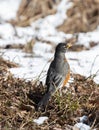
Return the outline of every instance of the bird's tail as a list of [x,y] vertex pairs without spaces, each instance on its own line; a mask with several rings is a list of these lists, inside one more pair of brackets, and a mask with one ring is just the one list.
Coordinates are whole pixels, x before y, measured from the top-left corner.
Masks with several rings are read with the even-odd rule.
[[45,93],[45,94],[41,100],[38,104],[38,110],[40,108],[41,109],[45,109],[46,105],[47,105],[49,100],[51,96],[51,94],[52,93],[49,92]]

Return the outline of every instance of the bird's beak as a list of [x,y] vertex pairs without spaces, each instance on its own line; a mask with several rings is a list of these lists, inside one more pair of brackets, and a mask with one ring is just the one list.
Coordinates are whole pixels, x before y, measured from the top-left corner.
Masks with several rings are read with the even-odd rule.
[[71,43],[67,43],[66,47],[67,49],[71,47],[73,45]]

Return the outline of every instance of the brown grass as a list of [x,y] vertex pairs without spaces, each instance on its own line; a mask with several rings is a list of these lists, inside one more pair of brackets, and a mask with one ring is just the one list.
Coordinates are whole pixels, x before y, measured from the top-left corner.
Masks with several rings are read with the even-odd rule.
[[[68,89],[64,88],[62,91],[62,96],[59,95],[59,92],[56,92],[54,96],[50,99],[49,103],[45,111],[44,112],[38,111],[36,109],[36,104],[38,103],[42,96],[45,90],[44,86],[43,86],[40,82],[38,86],[36,82],[28,81],[26,81],[22,79],[16,78],[14,78],[12,74],[8,71],[4,73],[0,73],[0,126],[1,130],[30,130],[35,130],[33,129],[40,130],[47,130],[51,129],[52,130],[56,128],[65,129],[66,129],[69,124],[71,127],[78,121],[78,117],[79,117],[83,115],[87,115],[88,117],[88,121],[87,123],[91,126],[95,127],[95,125],[98,129],[99,125],[99,96],[99,85],[96,84],[91,78],[87,78],[87,79],[83,76],[76,74],[71,75],[74,79],[73,83],[70,83],[70,87]],[[43,124],[39,126],[33,122],[33,118],[34,120],[40,116],[48,116],[49,119]]]
[[86,32],[95,30],[99,24],[99,1],[97,0],[93,1],[95,0],[85,0],[87,1],[79,0],[69,0],[73,2],[73,7],[70,8],[67,12],[68,19],[66,19],[62,25],[58,27],[59,32],[60,31],[64,31],[66,33],[71,33]]

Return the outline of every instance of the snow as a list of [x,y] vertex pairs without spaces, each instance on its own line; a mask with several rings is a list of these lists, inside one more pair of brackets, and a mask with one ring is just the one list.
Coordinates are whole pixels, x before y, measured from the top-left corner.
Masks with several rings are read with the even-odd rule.
[[[4,46],[8,44],[25,44],[33,38],[39,38],[39,40],[52,42],[54,44],[46,44],[46,42],[37,42],[34,44],[33,51],[33,57],[29,57],[27,54],[22,51],[10,50],[2,50],[4,54],[3,53],[3,57],[19,64],[21,66],[18,68],[12,68],[11,71],[16,77],[19,77],[27,79],[32,79],[36,78],[41,72],[43,68],[44,70],[41,75],[45,75],[49,65],[48,61],[52,58],[54,53],[53,48],[53,46],[57,45],[59,42],[63,42],[67,39],[72,37],[74,35],[70,34],[66,34],[62,32],[57,32],[56,27],[63,23],[65,18],[66,19],[67,19],[66,12],[73,4],[72,2],[68,2],[68,0],[62,0],[58,6],[57,5],[57,10],[56,14],[50,15],[36,21],[31,24],[31,26],[25,27],[16,27],[18,26],[13,27],[10,23],[8,23],[4,20],[12,19],[12,15],[14,19],[16,15],[16,12],[21,1],[21,0],[14,1],[12,0],[1,0],[0,7],[0,18],[2,18],[5,22],[3,22],[0,26],[0,46]],[[89,76],[93,74],[97,74],[96,75],[94,79],[96,83],[99,83],[99,56],[99,45],[87,51],[75,52],[67,52],[65,56],[69,59],[69,63],[73,72],[81,74],[87,76]],[[97,27],[97,29],[92,32],[83,33],[79,33],[78,36],[78,40],[76,44],[82,44],[88,47],[89,47],[89,43],[93,41],[98,43],[99,41],[99,27]],[[5,11],[2,10],[3,7]],[[70,60],[72,59],[77,59],[75,60]],[[44,77],[43,80],[45,79]]]
[[65,40],[64,37],[66,38],[66,34],[65,36],[62,32],[61,34],[61,36],[59,32],[57,32],[56,27],[62,24],[66,18],[66,11],[73,5],[72,2],[68,2],[68,0],[62,0],[57,8],[57,13],[53,15],[46,16],[45,18],[37,20],[37,21],[32,23],[31,25],[32,27],[36,32],[35,31],[36,36],[44,40],[47,40],[48,38],[48,41],[55,42],[55,43],[64,41]]
[[22,0],[15,0],[17,1],[11,0],[6,1],[8,0],[0,0],[0,15],[1,19],[8,20],[12,19],[16,17],[16,12],[18,9],[19,5],[21,1]]
[[69,61],[71,68],[71,69],[73,72],[81,74],[87,77],[91,76],[89,75],[97,74],[96,77],[94,79],[96,83],[99,83],[99,72],[97,73],[97,72],[99,69],[99,45],[95,47],[94,48],[87,51],[75,52],[70,52],[68,53],[68,57],[69,59],[73,58],[71,59],[77,59],[75,60],[69,60]]
[[39,125],[43,124],[44,122],[44,121],[48,120],[48,117],[45,116],[41,117],[40,117],[37,119],[32,120]]
[[97,27],[97,29],[92,32],[83,33],[79,33],[78,37],[78,41],[77,44],[83,44],[88,47],[89,47],[89,43],[92,42],[97,42],[95,43],[99,42],[99,27]]
[[[46,77],[46,73],[48,69],[50,63],[49,60],[53,59],[54,51],[54,46],[58,44],[59,42],[63,42],[72,37],[74,36],[71,34],[66,34],[62,32],[58,32],[56,28],[58,26],[62,24],[67,17],[66,12],[73,4],[74,3],[67,1],[69,0],[61,0],[60,4],[57,6],[57,10],[56,14],[50,15],[31,23],[31,25],[27,27],[22,27],[12,26],[9,22],[8,24],[7,20],[13,19],[16,17],[16,13],[20,4],[21,0],[0,0],[0,47],[5,46],[9,44],[25,44],[33,38],[39,38],[39,40],[46,41],[53,43],[54,44],[46,44],[46,42],[40,42],[36,41],[33,48],[33,52],[32,56],[28,53],[23,52],[23,50],[9,49],[10,50],[2,49],[0,51],[0,55],[1,55],[6,59],[14,62],[19,64],[19,68],[11,68],[10,70],[14,76],[28,80],[34,79],[32,80],[34,80],[41,74],[40,80],[44,82]],[[69,61],[69,62],[71,69],[74,73],[78,73],[87,76],[87,77],[91,75],[96,74],[94,81],[99,84],[99,44],[98,45],[89,50],[85,50],[80,52],[68,52],[67,51],[66,56]],[[76,44],[80,44],[84,45],[88,47],[90,42],[95,42],[99,43],[99,28],[98,26],[94,31],[85,33],[79,33],[78,36],[78,40]],[[81,122],[76,124],[75,126],[79,128],[81,129],[79,130],[89,130],[90,128],[89,126],[85,124],[84,125],[82,121]],[[38,119],[34,119],[33,121],[38,124],[38,125],[43,124],[44,121],[48,119],[48,117],[39,117]],[[84,116],[80,119],[83,120]],[[75,59],[77,60],[72,60]]]
[[[41,58],[41,56],[37,54],[37,56],[35,53],[35,57],[31,57],[31,55],[25,53],[20,50],[15,50],[11,49],[13,50],[10,49],[6,51],[6,49],[2,49],[4,50],[1,50],[0,55],[1,55],[6,59],[16,63],[20,65],[20,67],[16,68],[12,68],[10,69],[11,73],[12,73],[16,76],[15,77],[23,78],[27,80],[35,79],[33,80],[37,79],[37,78],[42,71],[42,77],[44,77],[45,73],[45,68],[47,71],[49,63],[48,65],[46,60],[47,58],[47,56],[44,60],[44,58]],[[44,79],[42,79],[44,82],[45,77]],[[45,54],[43,55],[46,55],[46,51]],[[43,70],[44,68],[44,72]]]
[[3,23],[5,24],[0,24],[0,37],[2,37],[4,39],[12,39],[14,35],[15,34],[14,29],[12,25],[8,23]]
[[[66,35],[63,34],[65,33],[58,33],[56,29],[56,27],[63,23],[64,21],[65,18],[66,20],[66,15],[65,15],[68,8],[70,8],[72,6],[72,2],[68,2],[68,0],[65,0],[61,1],[61,2],[57,8],[57,13],[53,15],[50,15],[42,19],[40,19],[32,23],[31,26],[25,27],[26,28],[19,27],[15,27],[18,37],[16,37],[13,35],[11,35],[15,33],[13,28],[14,28],[11,24],[10,26],[12,26],[9,30],[9,24],[8,26],[5,22],[3,25],[1,25],[3,29],[4,27],[3,34],[1,28],[0,30],[0,34],[2,34],[3,38],[6,36],[8,41],[9,41],[10,44],[15,43],[14,40],[16,40],[17,40],[18,38],[23,45],[23,41],[25,43],[31,39],[31,38],[35,37],[39,37],[40,40],[41,38],[46,41],[47,37],[49,41],[52,41],[56,43],[59,42],[64,41],[66,39]],[[5,2],[9,7],[7,8],[10,8],[10,6],[14,8],[19,8],[16,6],[20,4],[20,0],[19,0],[16,2],[11,2],[14,0],[8,0],[10,1],[4,0],[4,4]],[[1,16],[4,21],[5,19],[6,18],[2,16],[4,16],[9,15],[9,19],[12,12],[16,13],[17,9],[10,12],[10,10],[7,10],[5,14],[6,15],[2,15],[1,13],[0,18]],[[0,40],[0,45],[5,45],[9,43],[5,40],[7,39]],[[1,2],[1,7],[3,7],[3,2]],[[62,12],[61,9],[61,8],[63,8]],[[12,36],[11,39],[9,36]],[[14,38],[14,39],[13,41],[13,37],[12,39],[13,36]],[[13,5],[13,6],[10,5],[14,4]],[[7,9],[5,8],[4,8],[5,10]],[[4,10],[0,11],[3,12],[3,11]],[[5,24],[5,28],[4,26]]]
[[97,129],[93,129],[88,125],[83,122],[88,122],[88,117],[84,115],[85,116],[83,116],[79,118],[80,120],[80,122],[75,124],[73,127],[73,130],[92,130],[90,129],[95,130]]
[[80,122],[82,122],[82,123],[88,120],[88,117],[84,115],[85,116],[80,117]]
[[91,129],[90,126],[87,125],[83,123],[76,123],[74,127],[80,128],[78,129],[81,130],[90,130]]
[[[62,0],[58,6],[57,9],[57,13],[54,15],[50,15],[46,17],[47,24],[48,22],[49,24],[48,25],[53,25],[51,26],[56,27],[62,24],[67,17],[66,15],[66,11],[73,5],[72,2],[67,1],[69,0]],[[49,26],[48,27],[49,30]],[[46,25],[45,24],[45,26],[46,26]]]

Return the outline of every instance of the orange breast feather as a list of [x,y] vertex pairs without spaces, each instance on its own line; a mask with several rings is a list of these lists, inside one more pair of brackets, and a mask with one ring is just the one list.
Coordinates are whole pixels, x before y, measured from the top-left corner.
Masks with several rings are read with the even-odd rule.
[[70,78],[70,70],[68,74],[67,74],[63,84],[63,86],[65,86]]

